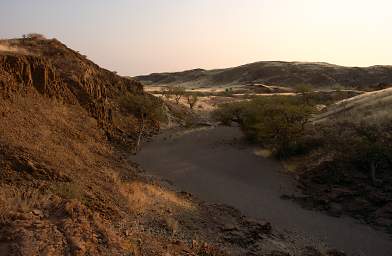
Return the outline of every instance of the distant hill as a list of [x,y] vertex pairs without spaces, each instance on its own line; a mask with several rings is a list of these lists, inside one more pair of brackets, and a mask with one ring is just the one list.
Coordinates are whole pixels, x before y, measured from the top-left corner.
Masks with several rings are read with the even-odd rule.
[[351,67],[340,66],[326,63],[313,62],[292,62],[270,61],[263,61],[232,68],[212,70],[195,69],[181,72],[169,73],[154,73],[149,75],[136,77],[137,80],[147,85],[179,85],[189,87],[197,87],[230,86],[260,84],[280,86],[293,87],[304,84],[310,85],[316,88],[342,87],[366,90],[383,89],[392,83],[392,66]]

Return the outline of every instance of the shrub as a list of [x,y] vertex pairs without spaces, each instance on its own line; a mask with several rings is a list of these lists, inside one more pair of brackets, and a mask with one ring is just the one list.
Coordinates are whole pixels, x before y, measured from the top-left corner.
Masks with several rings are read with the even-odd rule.
[[295,88],[297,93],[301,96],[305,104],[310,105],[311,95],[313,89],[310,85],[304,84],[300,85],[299,85]]
[[187,102],[189,105],[190,109],[193,109],[197,102],[198,102],[199,98],[198,94],[194,93],[188,93],[187,96]]
[[77,199],[81,201],[83,197],[81,188],[78,184],[71,182],[61,182],[57,183],[54,183],[52,187],[51,186],[51,191],[56,194],[63,198],[68,199]]
[[225,90],[223,94],[223,96],[230,97],[232,97],[234,93],[233,88],[225,88]]
[[268,147],[271,147],[276,154],[280,157],[285,157],[295,153],[301,148],[301,141],[305,134],[305,127],[313,110],[313,108],[303,104],[296,99],[288,97],[263,97],[251,101],[248,106],[242,117],[242,121],[241,126],[244,130],[248,138],[263,144]]
[[164,87],[161,87],[160,90],[160,92],[162,95],[164,97],[168,100],[170,100],[171,96],[168,88]]
[[233,121],[237,121],[240,125],[246,136],[250,140],[261,144],[272,149],[279,157],[286,157],[292,154],[302,151],[302,140],[305,134],[305,127],[310,117],[313,112],[313,108],[304,103],[301,99],[292,97],[276,96],[270,97],[259,97],[250,101],[238,103],[222,105],[213,115],[215,118],[225,124],[231,123]]
[[146,95],[140,95],[126,94],[120,98],[119,103],[120,101],[120,107],[124,112],[131,113],[140,120],[139,127],[139,132],[137,142],[137,148],[140,148],[140,143],[144,133],[146,121],[149,119],[152,120],[162,120],[166,117],[163,111],[163,106],[161,101],[156,98],[152,96]]
[[168,90],[167,94],[174,96],[174,97],[176,104],[179,104],[180,101],[183,96],[185,95],[186,91],[184,87],[178,86],[171,86],[166,89]]
[[245,104],[241,102],[238,102],[234,103],[228,103],[220,105],[217,109],[212,112],[212,118],[216,121],[220,122],[224,125],[229,125],[233,122],[240,122],[242,114],[245,110]]
[[334,153],[335,161],[338,161],[350,164],[354,169],[369,172],[369,177],[373,183],[377,183],[377,173],[381,170],[392,169],[392,149],[391,145],[392,137],[392,124],[388,123],[382,124],[375,122],[355,122],[348,120],[331,124],[323,129],[324,134],[324,138],[326,138],[326,145],[329,150]]
[[9,214],[13,212],[27,212],[31,211],[35,209],[41,209],[50,206],[50,196],[43,194],[39,191],[35,189],[31,188],[25,189],[7,185],[0,185],[0,224],[6,224],[9,220]]
[[43,34],[35,33],[30,33],[26,35],[23,35],[23,38],[25,38],[37,40],[45,40],[46,38]]

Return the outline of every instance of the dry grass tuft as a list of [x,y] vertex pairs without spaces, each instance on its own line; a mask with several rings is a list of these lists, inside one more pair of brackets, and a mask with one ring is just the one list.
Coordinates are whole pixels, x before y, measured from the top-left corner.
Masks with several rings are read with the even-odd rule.
[[144,212],[148,211],[152,209],[165,209],[167,208],[172,209],[176,209],[195,210],[195,205],[187,200],[180,197],[174,192],[165,189],[159,186],[140,182],[122,183],[120,190],[123,195],[128,199],[129,206],[136,212]]
[[10,46],[9,43],[0,41],[0,52],[13,53],[15,53],[28,54],[27,50],[19,48],[14,46]]
[[255,155],[258,156],[265,158],[268,158],[272,156],[272,154],[271,150],[262,148],[257,148],[259,149],[255,149],[254,152]]
[[23,213],[30,212],[36,209],[42,209],[47,207],[51,204],[50,196],[43,194],[37,190],[29,188],[27,189],[18,188],[13,186],[5,185],[0,185],[0,223],[4,224],[8,222],[9,215],[12,213],[21,212]]
[[81,200],[83,195],[82,194],[82,188],[77,183],[71,182],[56,182],[58,183],[54,183],[51,187],[52,192],[56,194],[65,199],[76,199]]

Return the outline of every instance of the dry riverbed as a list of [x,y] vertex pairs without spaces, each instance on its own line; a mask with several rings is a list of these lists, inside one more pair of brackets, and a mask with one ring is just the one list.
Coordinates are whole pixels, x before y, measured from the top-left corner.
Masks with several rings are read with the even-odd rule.
[[259,150],[243,142],[241,133],[238,128],[228,127],[213,127],[211,128],[201,128],[189,131],[167,131],[146,144],[138,155],[132,157],[132,160],[138,163],[152,174],[168,180],[181,189],[189,192],[206,201],[230,205],[238,209],[247,216],[257,219],[269,221],[291,242],[305,246],[324,247],[324,245],[344,250],[348,255],[363,256],[390,256],[392,251],[392,241],[389,236],[370,227],[359,223],[354,219],[346,217],[337,218],[328,216],[323,213],[304,209],[292,201],[280,199],[283,194],[298,194],[294,179],[286,173],[280,163],[271,159],[265,158],[259,154]]

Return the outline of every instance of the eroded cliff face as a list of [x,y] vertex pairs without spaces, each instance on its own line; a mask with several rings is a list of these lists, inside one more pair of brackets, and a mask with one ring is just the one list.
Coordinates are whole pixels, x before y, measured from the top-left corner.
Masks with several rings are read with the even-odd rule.
[[[144,94],[142,84],[136,81],[116,75],[115,73],[101,68],[97,65],[90,61],[84,56],[68,48],[63,44],[55,39],[51,40],[41,39],[15,39],[13,40],[7,40],[7,45],[20,51],[8,52],[0,52],[0,96],[7,98],[11,98],[22,93],[36,93],[61,100],[62,102],[70,104],[78,104],[88,111],[89,114],[97,120],[100,127],[104,129],[107,134],[112,137],[129,137],[129,135],[124,136],[123,131],[115,126],[112,118],[117,111],[117,100],[119,96],[129,93],[136,94]],[[151,127],[153,130],[158,128],[155,123],[155,127]],[[125,124],[124,126],[133,126],[130,124]]]
[[30,90],[34,89],[39,93],[45,95],[64,99],[70,103],[76,103],[76,99],[62,81],[51,64],[42,57],[4,54],[6,55],[0,55],[0,91],[3,97],[9,98],[18,93],[25,93]]

